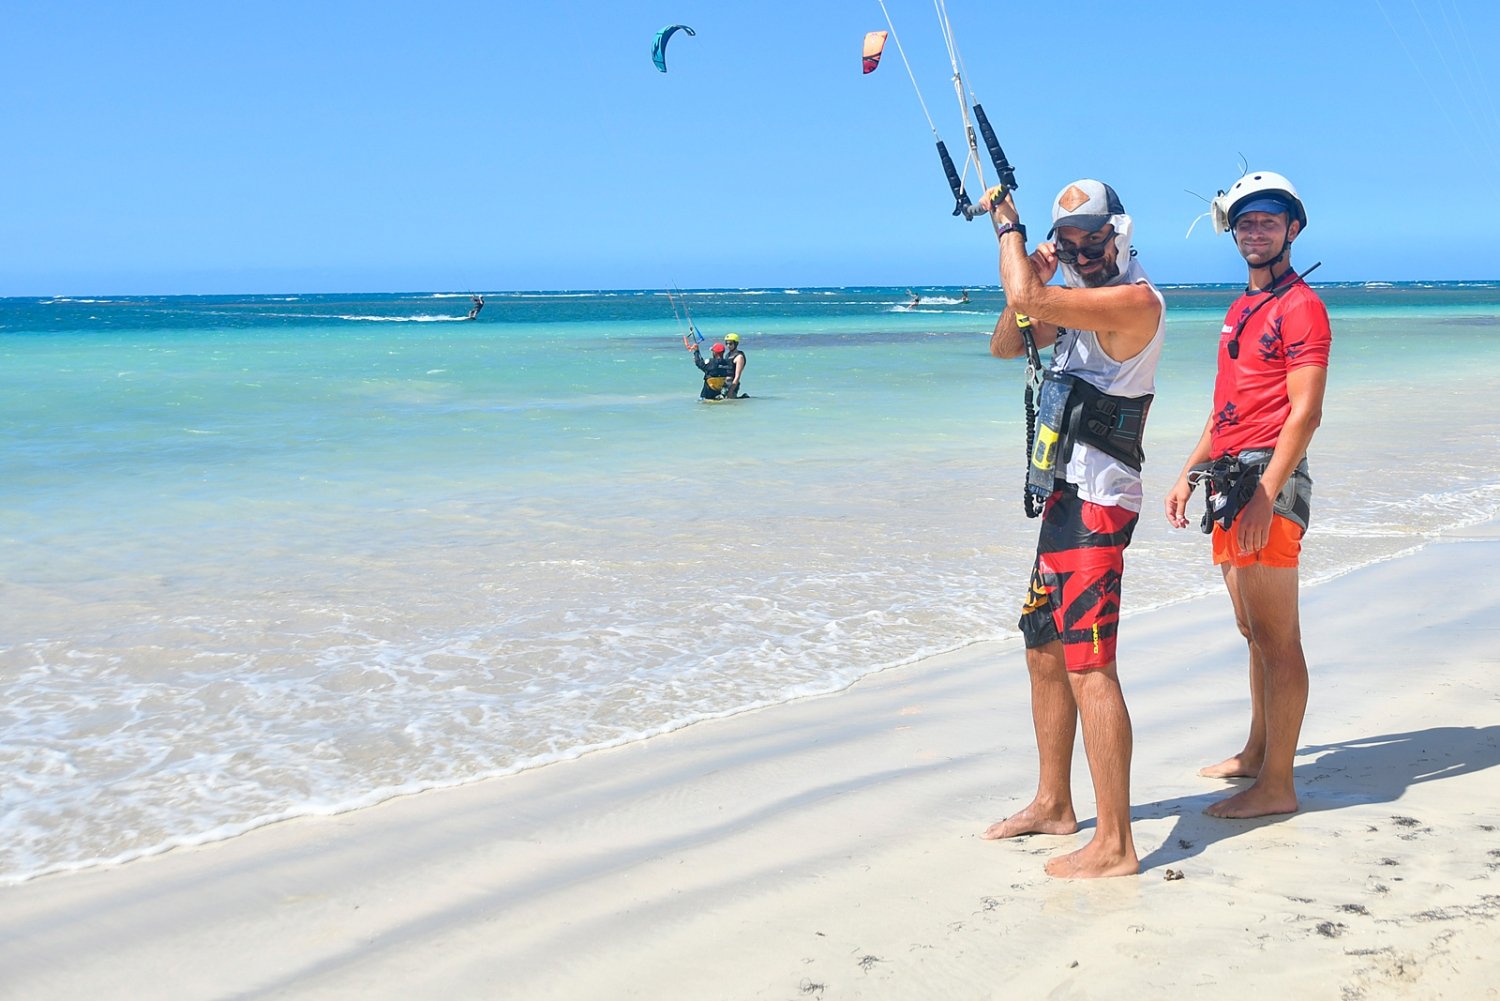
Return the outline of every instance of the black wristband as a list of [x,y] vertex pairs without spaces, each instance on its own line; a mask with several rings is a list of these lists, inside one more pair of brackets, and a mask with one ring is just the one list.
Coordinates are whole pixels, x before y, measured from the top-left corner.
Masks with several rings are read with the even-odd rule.
[[1020,234],[1024,242],[1027,238],[1027,234],[1026,227],[1020,223],[1005,223],[1000,226],[997,231],[997,238],[1002,237],[1010,232],[1016,232]]

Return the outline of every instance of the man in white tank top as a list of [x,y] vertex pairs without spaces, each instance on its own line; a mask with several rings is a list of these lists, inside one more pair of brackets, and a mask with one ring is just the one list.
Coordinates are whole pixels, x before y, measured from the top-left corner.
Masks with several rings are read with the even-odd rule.
[[[1040,769],[1036,795],[1026,807],[982,833],[987,840],[1031,834],[1073,834],[1078,828],[1069,784],[1076,728],[1080,719],[1096,799],[1097,821],[1093,838],[1081,849],[1047,862],[1048,875],[1077,878],[1129,875],[1140,870],[1130,828],[1129,775],[1133,733],[1117,674],[1115,650],[1123,559],[1142,505],[1138,425],[1133,451],[1063,440],[1045,507],[1032,580],[1020,624],[1025,638]],[[1132,255],[1130,218],[1109,185],[1085,178],[1065,187],[1053,203],[1053,229],[1028,257],[1025,230],[1010,196],[988,207],[999,231],[1000,273],[1008,302],[991,339],[991,353],[1003,359],[1028,354],[1017,314],[1027,315],[1036,348],[1054,345],[1052,372],[1081,381],[1145,419],[1164,336],[1164,300]],[[1048,285],[1061,270],[1065,285]]]

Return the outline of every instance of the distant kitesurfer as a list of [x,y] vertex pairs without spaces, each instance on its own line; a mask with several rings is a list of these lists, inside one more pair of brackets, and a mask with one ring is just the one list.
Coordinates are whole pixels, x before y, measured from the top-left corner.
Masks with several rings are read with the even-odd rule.
[[[985,839],[1005,839],[1033,833],[1072,834],[1079,829],[1069,785],[1075,736],[1080,721],[1098,811],[1092,837],[1084,847],[1045,864],[1049,876],[1080,878],[1128,875],[1140,871],[1130,825],[1131,723],[1117,673],[1116,648],[1124,554],[1139,517],[1142,495],[1140,442],[1165,333],[1164,300],[1131,251],[1132,223],[1114,189],[1099,181],[1084,178],[1066,186],[1053,202],[1052,229],[1028,257],[1025,231],[1011,197],[979,206],[992,212],[1000,248],[1000,274],[1007,304],[991,338],[991,353],[1000,358],[1027,357],[1051,345],[1054,357],[1043,381],[1028,491],[1046,496],[1031,583],[1019,623],[1025,642],[1040,771],[1035,796],[1027,806],[982,832]],[[1048,284],[1060,270],[1066,284]],[[1031,318],[1018,326],[1017,313]]]
[[467,320],[475,320],[484,306],[484,298],[483,294],[471,294],[471,298],[473,305],[467,316]]
[[910,309],[918,305],[921,300],[921,296],[912,289],[908,289],[907,293],[912,296],[912,300],[906,305],[905,309]]
[[961,304],[966,304],[970,302],[969,294],[967,289],[963,289],[960,301]]
[[732,399],[747,396],[741,390],[741,380],[747,364],[747,358],[745,354],[740,348],[740,338],[738,334],[732,332],[725,335],[726,354],[724,359],[732,365],[731,379],[725,388],[725,397]]
[[716,343],[711,347],[712,360],[704,361],[698,345],[694,344],[691,349],[696,366],[704,373],[703,386],[699,396],[705,400],[716,400],[725,398],[726,385],[734,370],[733,364],[725,358],[726,346],[722,343]]
[[1229,232],[1248,268],[1247,290],[1230,306],[1220,334],[1212,409],[1199,441],[1165,500],[1167,521],[1178,528],[1187,526],[1186,508],[1196,481],[1205,482],[1210,501],[1202,525],[1212,536],[1212,560],[1220,566],[1239,629],[1249,643],[1250,733],[1241,752],[1198,773],[1209,778],[1253,778],[1254,783],[1205,808],[1214,817],[1245,818],[1294,812],[1298,809],[1293,770],[1310,681],[1299,629],[1297,565],[1310,511],[1311,483],[1305,454],[1321,419],[1332,337],[1327,308],[1292,266],[1290,249],[1308,223],[1305,208],[1291,182],[1272,171],[1246,174],[1212,204],[1216,231]]

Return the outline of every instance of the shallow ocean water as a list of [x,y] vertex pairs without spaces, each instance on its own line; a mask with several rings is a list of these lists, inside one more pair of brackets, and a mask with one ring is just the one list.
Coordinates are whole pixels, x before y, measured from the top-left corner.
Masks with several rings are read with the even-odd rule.
[[[746,709],[844,687],[874,670],[1012,634],[1036,532],[1021,514],[1022,427],[1020,367],[988,357],[985,340],[1002,301],[993,289],[933,292],[911,311],[903,288],[695,291],[692,316],[710,338],[737,330],[750,357],[747,402],[704,407],[667,298],[655,292],[494,294],[477,323],[462,323],[466,294],[0,300],[0,768],[0,882],[200,842],[292,815],[345,810],[397,794],[512,772]],[[1500,284],[1319,286],[1334,318],[1335,342],[1325,420],[1312,449],[1315,525],[1306,543],[1304,580],[1315,582],[1410,549],[1448,527],[1486,520],[1500,510]],[[1229,287],[1168,288],[1169,336],[1148,438],[1147,506],[1127,561],[1127,615],[1217,588],[1202,536],[1165,527],[1159,502],[1206,417],[1215,339]]]

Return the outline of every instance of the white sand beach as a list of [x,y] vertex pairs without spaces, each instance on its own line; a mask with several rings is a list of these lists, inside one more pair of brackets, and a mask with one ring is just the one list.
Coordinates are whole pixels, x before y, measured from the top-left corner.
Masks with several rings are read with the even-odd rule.
[[[1301,813],[1256,821],[1214,821],[1200,811],[1232,784],[1198,777],[1194,770],[1239,748],[1248,714],[1243,647],[1222,594],[1126,618],[1120,646],[1121,676],[1136,728],[1132,797],[1140,876],[1073,883],[1046,878],[1042,862],[1089,837],[1093,804],[1081,750],[1075,761],[1080,834],[986,843],[977,834],[1028,800],[1036,769],[1020,645],[982,645],[869,678],[844,692],[733,717],[502,779],[410,797],[351,814],[283,823],[207,847],[0,888],[0,997],[9,999],[200,998],[836,999],[991,998],[1500,998],[1500,588],[1500,528],[1492,523],[1303,591],[1303,621],[1313,685],[1298,767]],[[1012,619],[1016,595],[996,595],[996,615]]]

